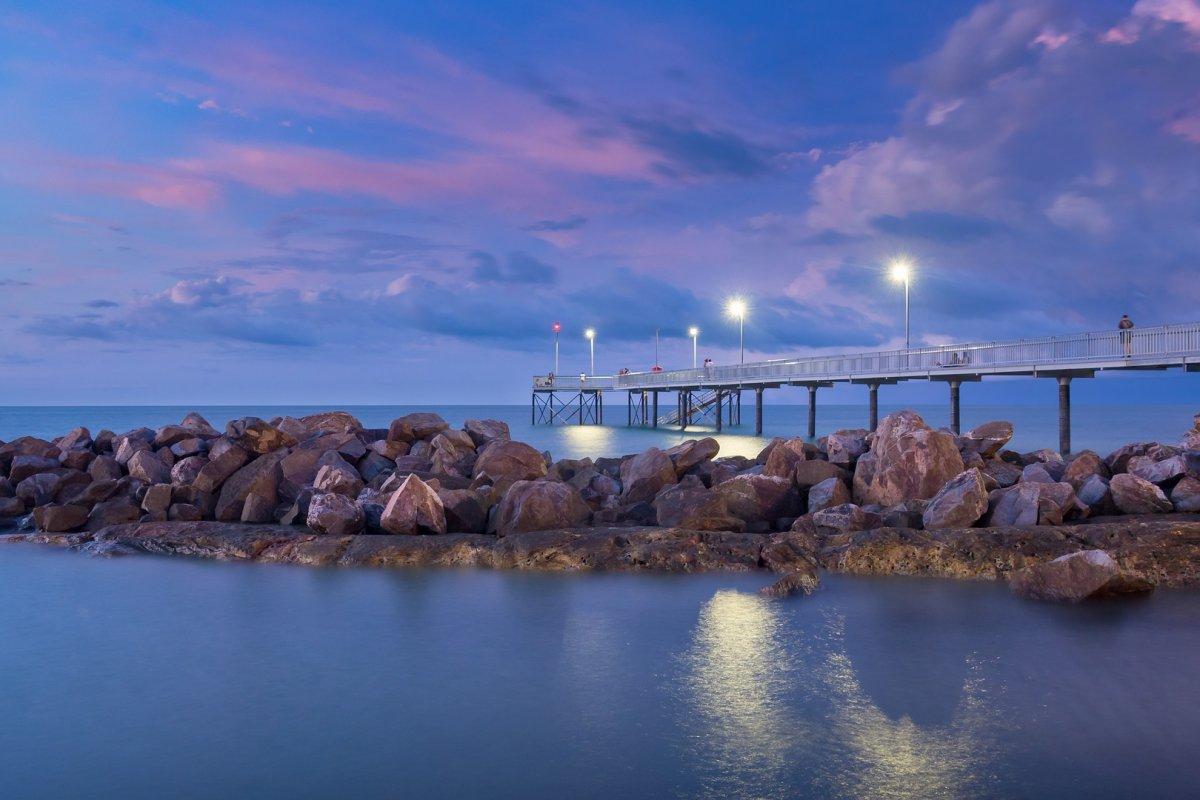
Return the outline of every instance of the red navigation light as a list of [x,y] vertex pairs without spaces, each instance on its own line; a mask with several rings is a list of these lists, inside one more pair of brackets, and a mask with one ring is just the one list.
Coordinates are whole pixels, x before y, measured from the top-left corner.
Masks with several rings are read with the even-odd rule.
[[558,322],[554,322],[552,326],[552,332],[559,333],[562,329],[562,325]]

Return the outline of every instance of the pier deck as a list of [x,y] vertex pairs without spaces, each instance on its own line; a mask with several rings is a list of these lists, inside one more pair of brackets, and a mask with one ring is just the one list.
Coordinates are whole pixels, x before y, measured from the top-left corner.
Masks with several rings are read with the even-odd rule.
[[[1200,322],[1133,329],[1126,332],[1116,330],[1001,342],[974,342],[897,350],[814,356],[689,369],[569,378],[534,377],[534,398],[540,393],[573,392],[582,397],[614,390],[628,392],[628,424],[660,424],[658,394],[664,391],[680,393],[670,422],[683,428],[695,421],[690,409],[716,410],[717,428],[721,428],[723,408],[730,424],[740,423],[741,391],[754,390],[756,402],[755,431],[761,435],[763,391],[787,385],[809,388],[809,437],[815,436],[816,390],[841,382],[867,385],[870,399],[869,425],[873,431],[877,422],[878,387],[907,380],[945,381],[949,386],[952,430],[958,431],[960,385],[992,376],[1029,376],[1055,379],[1059,384],[1060,451],[1070,451],[1070,384],[1073,379],[1091,377],[1100,371],[1181,369],[1200,372]],[[709,401],[693,404],[692,393],[704,392]]]

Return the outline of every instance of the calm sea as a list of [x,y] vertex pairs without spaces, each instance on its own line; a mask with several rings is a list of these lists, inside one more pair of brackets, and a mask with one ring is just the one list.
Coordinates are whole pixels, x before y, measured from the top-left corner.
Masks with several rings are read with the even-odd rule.
[[770,578],[762,575],[657,576],[532,574],[477,571],[322,569],[140,557],[104,561],[30,545],[2,545],[0,554],[0,798],[670,798],[931,798],[1190,797],[1200,779],[1196,732],[1200,727],[1200,594],[1166,590],[1142,601],[1060,606],[1018,601],[1001,584],[924,579],[859,579],[831,575],[812,598],[767,602],[753,593]]
[[[456,426],[470,418],[494,418],[508,421],[514,437],[560,457],[606,456],[628,454],[654,446],[666,446],[695,436],[715,434],[711,428],[697,427],[682,435],[676,430],[627,427],[625,405],[611,402],[605,409],[607,426],[532,426],[528,406],[344,406],[369,427],[384,427],[397,416],[417,410],[435,410]],[[1077,405],[1072,412],[1073,450],[1092,448],[1104,454],[1127,442],[1144,441],[1178,442],[1200,406],[1162,405],[1117,406]],[[23,435],[56,437],[78,425],[87,425],[94,433],[104,428],[119,432],[139,426],[155,427],[179,421],[192,408],[166,406],[0,407],[0,441]],[[1049,406],[963,406],[963,430],[987,420],[1004,419],[1014,423],[1016,431],[1012,446],[1023,451],[1058,446],[1057,409]],[[767,405],[764,411],[764,437],[754,437],[752,396],[747,395],[743,408],[743,426],[726,430],[720,437],[722,454],[754,456],[772,436],[797,436],[806,433],[807,406]],[[267,419],[281,415],[300,416],[327,408],[308,406],[201,406],[194,408],[220,428],[230,419],[253,414]],[[842,428],[867,426],[868,412],[866,405],[832,405],[818,406],[818,436]],[[947,406],[913,406],[934,427],[949,424]],[[880,406],[881,415],[901,407]]]

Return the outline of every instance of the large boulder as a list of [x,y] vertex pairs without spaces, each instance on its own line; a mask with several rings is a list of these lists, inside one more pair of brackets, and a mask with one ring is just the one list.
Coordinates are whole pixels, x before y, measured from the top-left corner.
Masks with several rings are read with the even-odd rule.
[[1103,459],[1096,452],[1089,450],[1084,450],[1073,457],[1063,475],[1062,480],[1070,483],[1077,488],[1087,481],[1091,476],[1096,475],[1106,479],[1111,477],[1111,471]]
[[1064,482],[1020,483],[1006,489],[996,489],[989,494],[989,509],[986,519],[986,525],[994,527],[1047,525],[1061,525],[1065,519],[1086,516],[1089,511],[1088,506],[1079,501],[1071,485]]
[[801,498],[790,479],[759,474],[737,476],[714,486],[714,491],[724,497],[729,511],[732,515],[752,526],[758,524],[773,526],[781,519],[794,517],[800,512]]
[[364,529],[364,516],[362,508],[352,499],[341,494],[329,493],[315,493],[309,503],[306,524],[308,528],[316,533],[342,536],[360,534]]
[[[255,501],[256,505],[269,504],[272,509],[278,503],[278,488],[281,476],[280,465],[283,456],[280,450],[260,456],[233,473],[221,486],[214,513],[215,519],[222,522],[230,522],[241,521],[242,515],[247,499],[250,495],[256,495],[259,499]],[[211,463],[201,471],[201,476],[207,468]]]
[[1077,496],[1080,501],[1089,507],[1091,516],[1112,514],[1116,509],[1109,487],[1109,481],[1097,474],[1092,474],[1083,481],[1076,489]]
[[1047,562],[1034,565],[1014,572],[1008,584],[1013,592],[1026,598],[1060,602],[1076,602],[1089,598],[1132,593],[1143,593],[1153,589],[1153,584],[1140,574],[1122,569],[1108,553],[1102,550],[1087,550],[1064,555]]
[[983,423],[975,427],[958,437],[962,455],[976,454],[985,459],[994,458],[999,452],[1012,438],[1014,431],[1012,422],[998,420]]
[[201,454],[180,459],[172,466],[170,474],[170,483],[175,486],[188,486],[193,484],[203,468],[208,464],[209,459]]
[[358,471],[344,460],[336,451],[326,451],[319,461],[320,466],[314,478],[313,488],[316,493],[334,493],[355,499],[364,488],[364,482]]
[[759,590],[759,594],[765,597],[776,598],[784,598],[799,595],[811,595],[819,586],[819,579],[815,568],[807,562],[802,560],[796,560],[792,566],[792,570],[781,577],[774,583]]
[[715,458],[719,451],[719,444],[716,439],[708,437],[700,440],[689,440],[672,447],[665,451],[674,465],[677,477],[681,477],[694,467],[702,462]]
[[11,483],[15,486],[29,476],[59,469],[61,465],[57,457],[53,458],[34,455],[18,455],[13,458],[8,476]]
[[964,462],[951,434],[931,429],[917,413],[910,411],[901,411],[885,416],[874,433],[870,451],[858,459],[854,475],[853,495],[858,503],[891,506],[909,499],[927,499],[933,497],[944,484],[964,470]]
[[488,507],[486,502],[479,492],[469,489],[455,489],[439,488],[436,493],[442,502],[447,524],[447,531],[453,533],[484,533],[486,529]]
[[508,424],[502,421],[489,419],[483,420],[471,419],[464,422],[464,429],[477,448],[485,446],[496,440],[507,440],[511,438]]
[[171,483],[171,471],[153,451],[147,450],[135,452],[126,465],[130,476],[146,484]]
[[797,463],[793,476],[796,485],[802,490],[810,488],[831,478],[836,478],[847,484],[852,480],[851,475],[846,469],[823,460],[808,460]]
[[851,492],[844,481],[838,477],[831,477],[809,488],[807,500],[807,512],[813,513],[852,502]]
[[697,476],[687,476],[681,482],[669,486],[662,490],[652,503],[656,513],[657,525],[664,527],[675,527],[693,530],[716,531],[742,531],[746,524],[740,519],[731,515],[724,496],[720,492],[706,488]]
[[1176,512],[1200,512],[1200,479],[1190,476],[1186,476],[1177,483],[1169,495]]
[[1181,453],[1156,461],[1148,456],[1132,457],[1127,463],[1127,473],[1136,476],[1152,483],[1161,485],[1171,483],[1188,472],[1188,460]]
[[447,532],[447,522],[442,502],[435,490],[416,475],[410,473],[393,493],[385,506],[380,522],[382,529],[388,533],[400,535],[435,534],[443,534]]
[[436,434],[430,442],[432,452],[431,468],[434,473],[464,477],[471,476],[477,456],[474,442],[465,431],[447,430]]
[[929,502],[922,517],[924,528],[928,530],[939,529],[964,528],[974,525],[988,510],[988,493],[983,476],[979,469],[966,470],[947,482]]
[[1127,444],[1115,450],[1106,457],[1105,462],[1113,475],[1125,472],[1130,459],[1137,456],[1144,456],[1153,448],[1157,446],[1153,441]]
[[828,435],[825,440],[825,445],[828,461],[834,464],[851,465],[868,450],[867,440],[870,433],[866,428],[838,430]]
[[587,523],[590,516],[590,510],[577,491],[569,484],[553,481],[518,481],[510,487],[496,509],[494,521],[495,532],[500,536],[531,531],[578,527]]
[[1182,450],[1195,451],[1200,451],[1200,412],[1194,416],[1194,424],[1192,428],[1186,432],[1179,445]]
[[227,422],[226,437],[250,453],[264,455],[285,447],[289,447],[297,443],[297,439],[258,417],[245,417]]
[[1019,482],[1024,483],[1053,483],[1057,482],[1054,477],[1042,463],[1033,463],[1024,467],[1021,473]]
[[1144,479],[1128,473],[1123,473],[1112,476],[1109,487],[1115,505],[1123,514],[1145,514],[1169,512],[1173,510],[1172,503],[1158,486]]
[[995,481],[998,487],[1006,488],[1019,482],[1023,473],[1022,468],[1007,461],[997,458],[986,460],[981,468],[982,472]]
[[622,487],[622,503],[651,502],[663,488],[677,482],[674,464],[666,453],[656,448],[651,448],[644,452],[625,460],[621,465],[620,471]]
[[85,529],[89,531],[95,531],[113,525],[138,521],[142,515],[142,509],[131,497],[121,494],[94,505],[89,513]]
[[23,501],[27,507],[35,507],[52,503],[59,489],[62,479],[61,473],[57,470],[53,472],[44,472],[28,476],[15,486],[15,496]]
[[801,438],[793,438],[780,441],[772,447],[764,465],[762,475],[792,479],[797,464],[808,459],[812,446]]
[[89,512],[87,508],[75,505],[48,505],[35,508],[33,514],[35,527],[40,531],[49,532],[66,532],[81,529],[87,522]]
[[336,433],[349,433],[363,430],[363,425],[357,418],[345,411],[328,411],[304,416],[298,420],[310,434],[319,432]]
[[846,503],[824,509],[811,515],[812,522],[819,528],[827,532],[842,533],[869,530],[880,527],[883,519],[877,514],[865,510],[859,506],[852,503]]
[[247,451],[236,445],[231,445],[218,453],[215,448],[211,451],[209,461],[201,467],[192,484],[198,492],[214,493],[234,474],[245,465],[249,458]]
[[497,439],[484,447],[477,457],[473,469],[472,476],[476,481],[485,480],[495,486],[505,488],[518,481],[533,480],[546,476],[547,466],[541,454],[529,445],[516,441]]
[[387,439],[394,441],[412,442],[431,439],[439,433],[449,428],[449,424],[438,414],[430,412],[415,412],[403,416],[392,421],[389,427]]
[[84,427],[76,427],[62,437],[54,440],[53,444],[65,455],[68,451],[75,450],[90,450],[94,443],[88,428]]

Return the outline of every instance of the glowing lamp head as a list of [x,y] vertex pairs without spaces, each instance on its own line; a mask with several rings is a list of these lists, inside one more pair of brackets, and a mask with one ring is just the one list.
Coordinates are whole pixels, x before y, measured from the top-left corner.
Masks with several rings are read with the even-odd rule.
[[700,331],[699,331],[698,327],[693,326],[688,329],[688,335],[693,338],[697,337]]
[[584,333],[585,337],[590,340],[594,339],[596,334],[595,330],[592,328],[587,328]]
[[745,301],[739,298],[735,298],[728,301],[726,307],[726,311],[729,316],[740,320],[744,318],[747,308]]
[[558,322],[554,322],[552,325],[552,331],[555,333],[559,333],[562,329],[562,325]]
[[910,280],[911,274],[911,266],[908,261],[901,259],[897,259],[890,264],[889,273],[892,280],[898,283],[906,283]]

